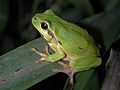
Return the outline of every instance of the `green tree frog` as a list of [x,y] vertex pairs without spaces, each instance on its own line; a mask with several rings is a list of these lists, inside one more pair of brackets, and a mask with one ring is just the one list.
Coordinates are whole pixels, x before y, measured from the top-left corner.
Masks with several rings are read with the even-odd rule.
[[[38,53],[42,56],[41,61],[45,60],[47,61],[54,62],[59,61],[58,63],[64,66],[64,68],[62,69],[53,69],[53,71],[59,72],[63,72],[67,73],[70,77],[70,81],[72,84],[73,80],[73,77],[74,73],[81,71],[87,70],[92,68],[95,67],[99,66],[101,64],[101,60],[98,47],[97,48],[96,43],[95,41],[86,30],[80,27],[79,26],[69,22],[63,19],[58,16],[50,9],[49,9],[45,11],[46,12],[36,14],[32,19],[32,23],[34,26],[42,35],[48,43],[48,45],[56,52],[52,54],[46,54],[39,52],[34,49],[32,50]],[[66,64],[59,60],[61,60],[62,59],[69,63],[70,64]]]

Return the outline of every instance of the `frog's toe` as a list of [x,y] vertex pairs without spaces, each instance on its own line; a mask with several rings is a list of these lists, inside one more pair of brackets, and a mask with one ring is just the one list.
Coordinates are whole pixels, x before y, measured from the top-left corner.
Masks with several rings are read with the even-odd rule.
[[62,62],[57,62],[61,65],[63,65],[63,68],[61,69],[52,69],[53,72],[62,72],[67,74],[70,78],[70,83],[73,84],[73,76],[76,72],[76,70],[75,70],[68,65]]
[[43,57],[46,56],[44,53],[39,52],[36,48],[34,48],[30,49],[38,55]]

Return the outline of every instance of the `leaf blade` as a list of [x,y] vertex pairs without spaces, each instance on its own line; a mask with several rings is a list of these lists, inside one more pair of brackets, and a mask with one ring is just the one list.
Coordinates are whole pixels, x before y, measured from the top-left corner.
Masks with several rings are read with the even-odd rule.
[[55,63],[43,62],[39,64],[34,63],[41,58],[35,54],[35,53],[30,50],[32,47],[41,48],[42,48],[43,45],[44,47],[45,42],[42,40],[38,39],[36,40],[35,40],[26,44],[27,45],[24,45],[16,49],[5,54],[0,57],[0,89],[3,90],[17,90],[15,89],[23,90],[33,85],[38,82],[44,80],[42,79],[48,78],[48,77],[53,75],[57,73],[51,71],[53,70],[51,69],[59,67],[59,65]]

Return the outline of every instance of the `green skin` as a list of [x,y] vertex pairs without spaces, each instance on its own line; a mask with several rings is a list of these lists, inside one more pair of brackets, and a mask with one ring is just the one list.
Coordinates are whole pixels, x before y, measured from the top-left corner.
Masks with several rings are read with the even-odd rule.
[[[86,30],[74,24],[64,20],[56,15],[52,10],[48,9],[43,13],[36,14],[32,19],[32,23],[34,26],[43,36],[48,42],[49,46],[55,51],[55,53],[50,55],[43,54],[42,57],[44,57],[40,60],[44,60],[54,62],[58,61],[62,59],[69,61],[69,66],[77,72],[80,71],[87,70],[93,67],[99,66],[101,64],[101,60],[98,48],[95,43],[94,39],[90,36]],[[48,27],[47,28],[43,28],[41,25],[43,22],[47,24]]]

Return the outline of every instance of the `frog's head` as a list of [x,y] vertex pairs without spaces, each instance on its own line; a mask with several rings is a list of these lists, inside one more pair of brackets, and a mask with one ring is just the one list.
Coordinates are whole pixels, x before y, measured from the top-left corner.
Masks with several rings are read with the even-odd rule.
[[58,18],[56,15],[52,10],[49,9],[47,10],[43,13],[36,14],[32,19],[32,22],[35,28],[42,34],[44,38],[48,41],[52,40],[54,38],[55,39],[54,35],[54,31],[56,28],[57,27],[58,27],[56,20],[58,21],[59,16]]

